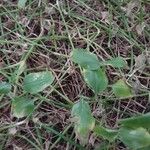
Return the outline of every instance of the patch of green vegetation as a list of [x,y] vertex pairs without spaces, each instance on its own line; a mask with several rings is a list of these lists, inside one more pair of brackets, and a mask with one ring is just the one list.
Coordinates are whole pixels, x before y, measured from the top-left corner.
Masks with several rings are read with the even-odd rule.
[[150,129],[149,100],[150,90],[149,79],[150,75],[149,70],[150,65],[149,40],[150,36],[149,23],[149,0],[120,0],[76,0],[72,1],[66,0],[56,0],[52,1],[46,0],[12,0],[0,2],[0,149],[35,149],[39,150],[52,149],[119,149],[125,148],[140,150],[150,149]]

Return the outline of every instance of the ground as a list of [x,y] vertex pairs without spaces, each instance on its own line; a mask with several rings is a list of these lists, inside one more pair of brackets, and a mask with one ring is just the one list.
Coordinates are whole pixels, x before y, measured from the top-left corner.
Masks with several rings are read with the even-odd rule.
[[[91,133],[88,144],[83,148],[79,143],[75,136],[70,116],[71,112],[70,102],[74,103],[83,97],[89,102],[93,116],[106,127],[117,130],[118,126],[117,120],[139,114],[145,113],[150,111],[149,98],[149,94],[150,86],[149,82],[150,78],[150,52],[150,1],[148,0],[54,0],[27,0],[26,4],[24,8],[18,8],[18,1],[14,0],[0,0],[0,81],[8,81],[14,84],[11,94],[0,96],[0,149],[5,150],[28,150],[33,149],[40,150],[57,149],[61,150],[86,149],[92,150],[107,144],[107,150],[126,150],[125,145],[118,140],[110,144],[105,140],[98,137]],[[84,81],[78,65],[74,64],[70,58],[70,54],[74,48],[81,48],[89,50],[98,56],[99,60],[106,60],[114,57],[121,56],[127,61],[128,67],[124,69],[118,70],[111,67],[106,68],[107,74],[109,78],[109,85],[111,85],[121,78],[126,79],[128,83],[132,88],[134,92],[134,96],[127,99],[119,99],[114,96],[111,89],[106,90],[102,93],[98,95],[97,100],[94,99],[94,94]],[[11,112],[11,98],[15,95],[21,95],[23,78],[27,73],[43,71],[48,70],[52,71],[55,77],[54,85],[55,89],[47,88],[38,94],[28,96],[32,99],[36,100],[36,109],[31,118],[24,118],[18,119],[13,116]],[[26,69],[19,75],[17,83],[15,77],[18,64],[24,60],[26,64]]]

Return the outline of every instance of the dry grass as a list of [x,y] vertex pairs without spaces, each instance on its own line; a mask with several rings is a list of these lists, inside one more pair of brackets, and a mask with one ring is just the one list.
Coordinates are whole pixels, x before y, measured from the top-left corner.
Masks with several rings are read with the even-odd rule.
[[[22,90],[22,77],[27,73],[32,72],[36,72],[47,69],[52,71],[55,76],[55,90],[49,88],[39,94],[30,97],[36,100],[36,104],[37,108],[33,115],[33,119],[18,120],[11,115],[10,104],[12,95],[4,96],[0,96],[0,149],[5,150],[25,150],[34,149],[38,150],[59,149],[90,149],[94,149],[102,144],[107,145],[107,149],[114,150],[121,150],[126,149],[124,145],[118,141],[115,143],[108,143],[105,140],[97,138],[91,134],[89,142],[86,148],[82,147],[75,138],[73,128],[70,119],[70,106],[67,101],[76,102],[82,95],[90,102],[93,114],[97,120],[101,122],[104,126],[113,128],[114,129],[118,127],[117,123],[117,119],[133,116],[137,114],[145,113],[150,111],[150,106],[148,100],[148,93],[150,89],[150,72],[149,67],[150,63],[148,57],[150,57],[148,52],[150,48],[150,30],[149,26],[150,20],[150,4],[149,0],[141,0],[141,4],[136,6],[129,11],[129,3],[125,1],[103,0],[86,0],[82,1],[76,0],[63,0],[59,1],[51,0],[47,0],[43,1],[39,0],[28,0],[25,10],[18,9],[16,0],[5,1],[3,0],[0,3],[0,80],[14,83],[14,88],[17,87],[17,91],[16,95],[20,95]],[[101,60],[105,60],[115,56],[122,56],[128,61],[128,68],[119,71],[112,68],[107,68],[107,73],[110,85],[120,78],[126,78],[133,88],[135,92],[135,97],[121,101],[115,98],[110,89],[99,95],[97,99],[103,104],[101,109],[99,104],[94,99],[94,94],[85,84],[78,68],[72,62],[69,55],[73,48],[86,48],[95,53]],[[20,76],[17,84],[15,81],[15,72],[17,69],[17,63],[23,60],[26,61],[27,67],[26,71]],[[143,53],[147,59],[146,65],[142,69],[136,68],[136,62],[135,58]],[[140,26],[143,23],[145,26],[143,30]]]

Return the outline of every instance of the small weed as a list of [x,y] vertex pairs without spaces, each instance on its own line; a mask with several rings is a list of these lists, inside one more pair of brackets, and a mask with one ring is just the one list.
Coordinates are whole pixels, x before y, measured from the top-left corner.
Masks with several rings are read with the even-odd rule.
[[5,0],[0,2],[0,150],[15,149],[19,149],[28,150],[32,149],[41,150],[48,150],[59,149],[78,150],[82,149],[87,150],[120,150],[125,149],[146,150],[150,149],[150,104],[149,64],[149,42],[150,36],[149,23],[150,5],[149,0],[129,0],[125,1],[113,0],[40,0]]

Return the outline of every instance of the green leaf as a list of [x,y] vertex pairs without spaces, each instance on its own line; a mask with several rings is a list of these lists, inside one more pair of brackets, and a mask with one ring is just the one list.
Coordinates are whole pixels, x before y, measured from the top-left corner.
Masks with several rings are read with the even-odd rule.
[[102,127],[103,126],[96,126],[94,129],[94,133],[96,133],[96,135],[101,137],[110,141],[114,141],[116,139],[118,132],[117,130],[114,130]]
[[17,97],[13,99],[12,104],[12,111],[14,116],[18,118],[21,118],[26,116],[31,115],[32,111],[33,113],[34,107],[34,103],[33,101],[28,99],[24,97]]
[[137,150],[150,150],[150,146],[146,146],[148,147],[144,147]]
[[28,0],[18,0],[18,7],[20,8],[24,8],[27,1]]
[[10,84],[6,82],[0,82],[0,94],[6,94],[10,92],[11,90],[11,84]]
[[97,70],[89,70],[87,69],[83,70],[83,74],[85,81],[88,85],[95,93],[95,94],[99,94],[97,93],[101,92],[106,89],[108,85],[108,81],[105,71],[104,71],[100,68]]
[[131,149],[137,150],[138,149],[146,147],[150,145],[150,134],[148,133],[146,129],[142,128],[138,128],[133,130],[134,129],[122,128],[119,131],[119,136],[121,141],[127,146]]
[[73,118],[75,132],[77,137],[80,141],[81,144],[84,145],[88,142],[88,139],[90,131],[94,128],[95,124],[95,120],[92,115],[91,112],[89,104],[82,99],[78,102],[79,103],[74,104],[73,109],[72,107],[71,115]]
[[30,93],[33,94],[43,91],[44,89],[50,85],[51,85],[54,80],[54,77],[50,71],[44,71],[46,72],[31,73],[26,76],[25,75],[24,84],[24,89],[25,91]]
[[112,58],[112,59],[105,62],[104,63],[104,64],[109,65],[110,65],[115,68],[125,68],[127,66],[127,62],[123,59],[125,58],[119,57],[115,57],[117,58]]
[[98,59],[96,55],[90,52],[83,49],[76,49],[72,51],[71,55],[72,61],[76,63],[82,67],[85,68],[87,68],[91,70],[95,70],[99,68],[100,64]]
[[116,82],[116,83],[112,85],[112,89],[115,95],[115,96],[125,98],[125,97],[129,97],[132,96],[131,88],[126,84],[124,80],[121,79]]
[[142,116],[133,117],[125,119],[120,120],[119,123],[123,126],[133,128],[143,127],[144,128],[149,128],[150,130],[150,113],[146,113],[148,114],[140,115]]

